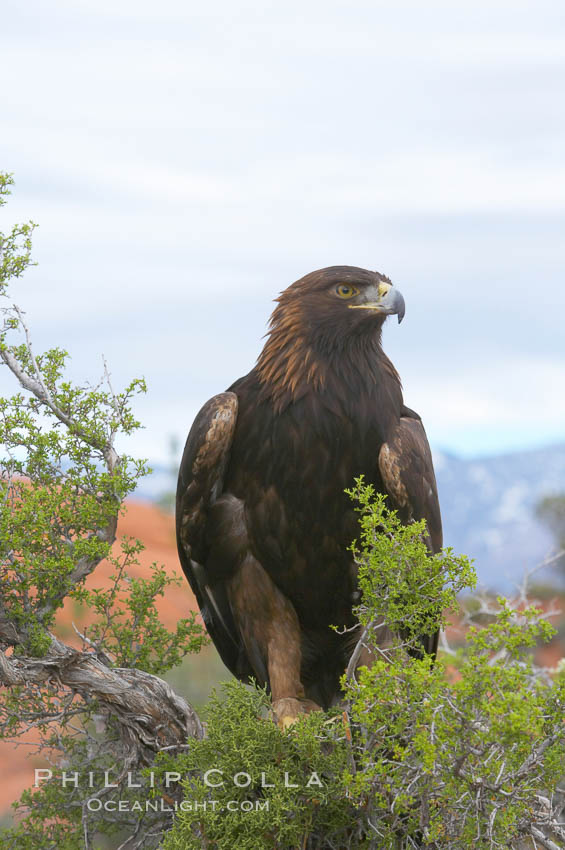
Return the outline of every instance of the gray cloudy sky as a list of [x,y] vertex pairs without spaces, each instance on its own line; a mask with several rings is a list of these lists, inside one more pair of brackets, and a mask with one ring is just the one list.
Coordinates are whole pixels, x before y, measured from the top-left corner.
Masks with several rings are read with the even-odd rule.
[[[407,404],[420,410],[433,445],[469,456],[565,440],[565,247],[565,16],[561,0],[466,0],[392,0],[213,1],[208,3],[130,0],[3,0],[0,59],[0,168],[14,172],[17,184],[0,226],[29,217],[40,223],[34,252],[39,263],[12,292],[27,313],[38,346],[61,344],[71,351],[76,376],[97,378],[102,353],[108,358],[116,385],[138,374],[148,378],[149,394],[136,408],[146,427],[129,449],[156,459],[166,457],[168,434],[184,436],[200,404],[250,369],[260,349],[273,297],[290,282],[315,268],[343,262],[388,273],[406,297],[406,320],[385,328],[385,347],[402,375]],[[0,372],[2,390],[9,378]]]

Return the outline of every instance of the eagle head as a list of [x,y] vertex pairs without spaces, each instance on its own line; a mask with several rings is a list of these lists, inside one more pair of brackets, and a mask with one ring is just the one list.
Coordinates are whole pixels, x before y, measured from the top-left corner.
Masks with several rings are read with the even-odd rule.
[[[271,319],[271,329],[288,312],[301,312],[312,322],[314,331],[324,323],[324,318],[333,318],[341,323],[341,330],[346,333],[357,328],[358,322],[368,319],[372,324],[372,329],[380,327],[388,315],[397,315],[399,324],[405,315],[405,304],[403,296],[392,284],[389,278],[378,272],[350,266],[333,266],[312,272],[293,283],[276,300],[280,306],[275,310]],[[349,313],[350,310],[361,311],[354,314]],[[367,325],[365,329],[371,329],[371,325]]]
[[388,315],[397,315],[399,323],[405,315],[405,303],[402,295],[385,275],[358,267],[346,266],[331,266],[308,274],[288,286],[276,300],[277,305],[271,317],[268,338],[257,364],[257,373],[266,393],[276,400],[278,409],[302,396],[310,389],[322,389],[330,374],[344,373],[344,362],[349,369],[371,372],[375,353],[379,349],[382,326]]

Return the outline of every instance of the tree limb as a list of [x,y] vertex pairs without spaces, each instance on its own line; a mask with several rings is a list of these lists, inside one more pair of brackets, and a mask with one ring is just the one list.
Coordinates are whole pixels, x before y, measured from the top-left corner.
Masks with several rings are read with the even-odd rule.
[[103,710],[118,724],[121,740],[127,752],[126,760],[130,765],[151,764],[156,753],[165,747],[184,746],[187,738],[201,739],[204,733],[200,719],[191,706],[164,681],[156,676],[137,669],[115,668],[108,667],[94,654],[73,649],[51,635],[51,646],[48,653],[41,658],[8,656],[0,652],[0,681],[4,686],[45,685],[53,680],[90,702],[95,699]]

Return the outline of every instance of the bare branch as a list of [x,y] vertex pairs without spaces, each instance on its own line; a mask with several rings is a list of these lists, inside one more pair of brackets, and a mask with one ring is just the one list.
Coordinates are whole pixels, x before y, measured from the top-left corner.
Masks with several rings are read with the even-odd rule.
[[532,825],[531,830],[532,836],[544,846],[548,850],[563,850],[563,846],[557,844],[536,827]]
[[129,753],[127,760],[131,765],[150,764],[156,753],[166,746],[183,745],[187,738],[203,738],[203,727],[192,707],[165,682],[154,675],[136,669],[110,668],[92,653],[78,651],[67,646],[52,636],[49,653],[41,658],[25,657],[9,657],[0,652],[0,682],[6,686],[45,685],[54,680],[62,687],[69,689],[87,701],[97,700],[102,711],[107,711],[119,725],[122,742]]

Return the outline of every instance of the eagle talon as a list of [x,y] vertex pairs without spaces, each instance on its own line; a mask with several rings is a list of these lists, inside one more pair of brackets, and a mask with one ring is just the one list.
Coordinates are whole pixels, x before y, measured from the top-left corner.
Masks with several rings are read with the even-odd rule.
[[319,705],[312,701],[307,699],[282,698],[273,702],[272,707],[272,715],[274,720],[282,731],[284,731],[296,723],[300,715],[309,713],[321,709]]

